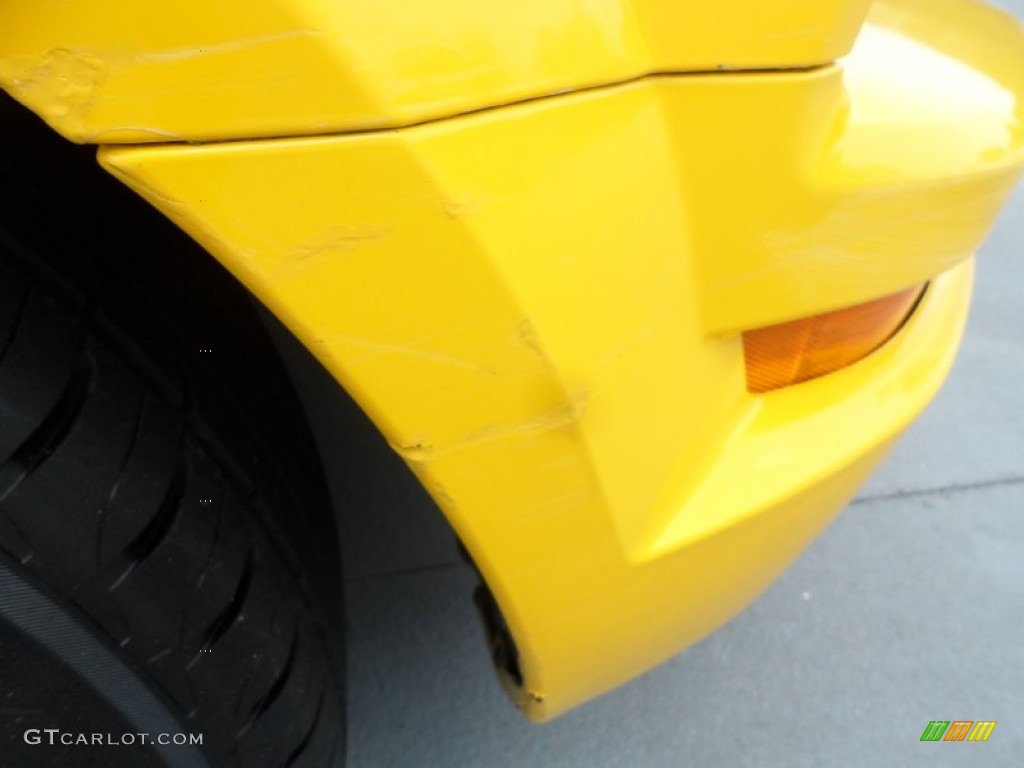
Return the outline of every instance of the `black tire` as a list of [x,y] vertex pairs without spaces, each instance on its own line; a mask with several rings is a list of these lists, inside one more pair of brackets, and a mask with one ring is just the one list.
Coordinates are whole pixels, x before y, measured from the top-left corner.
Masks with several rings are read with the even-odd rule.
[[[18,150],[0,157],[0,527],[0,752],[9,766],[338,766],[344,761],[343,641],[335,533],[315,450],[286,377],[242,290],[207,257],[82,159],[82,151],[42,135],[15,106],[0,103],[4,145]],[[88,197],[51,181],[58,173],[39,169],[25,143],[30,141],[38,159],[75,169]],[[139,250],[153,237],[169,256]],[[104,219],[121,223],[112,239],[102,225]]]

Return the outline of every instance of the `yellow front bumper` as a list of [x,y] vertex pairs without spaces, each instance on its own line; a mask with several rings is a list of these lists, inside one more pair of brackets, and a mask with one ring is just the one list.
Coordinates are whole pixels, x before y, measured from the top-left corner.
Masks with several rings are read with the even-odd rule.
[[[524,684],[515,692],[531,719],[545,720],[643,671],[715,629],[760,593],[845,503],[898,434],[934,394],[950,365],[965,317],[970,287],[970,260],[1019,174],[1024,155],[1024,35],[1009,19],[967,0],[887,0],[877,3],[855,53],[840,63],[795,72],[656,76],[389,131],[317,138],[103,148],[106,166],[197,238],[283,319],[350,391],[433,494],[480,567],[517,642]],[[925,280],[932,286],[907,326],[879,352],[841,372],[767,395],[746,392],[740,331],[872,300]]]

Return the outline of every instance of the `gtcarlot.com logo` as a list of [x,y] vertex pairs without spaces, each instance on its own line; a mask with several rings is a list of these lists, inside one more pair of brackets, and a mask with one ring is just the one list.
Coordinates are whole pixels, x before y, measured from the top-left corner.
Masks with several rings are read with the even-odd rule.
[[147,732],[125,733],[78,733],[52,728],[45,729],[26,729],[23,737],[26,744],[33,745],[44,745],[120,746],[143,745],[203,745],[203,734],[169,733],[152,734]]

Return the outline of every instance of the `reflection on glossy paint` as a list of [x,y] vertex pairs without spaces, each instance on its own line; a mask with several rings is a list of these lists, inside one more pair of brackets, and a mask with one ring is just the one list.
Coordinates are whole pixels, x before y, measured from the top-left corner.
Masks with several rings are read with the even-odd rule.
[[[891,171],[898,168],[901,175],[915,177],[927,172],[960,173],[1007,161],[1020,142],[1016,94],[994,77],[934,47],[894,30],[866,25],[852,54],[843,63],[843,79],[850,96],[849,129],[837,147],[842,163],[851,169]],[[938,131],[945,133],[945,141],[922,141],[921,136]]]

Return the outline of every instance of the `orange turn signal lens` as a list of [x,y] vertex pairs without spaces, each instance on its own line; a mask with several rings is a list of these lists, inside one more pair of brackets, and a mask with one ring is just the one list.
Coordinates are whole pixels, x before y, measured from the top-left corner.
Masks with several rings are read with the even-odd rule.
[[847,366],[865,357],[888,341],[902,326],[914,309],[926,287],[921,285],[871,302],[803,319],[745,332],[743,341],[748,391],[762,393],[819,377]]

